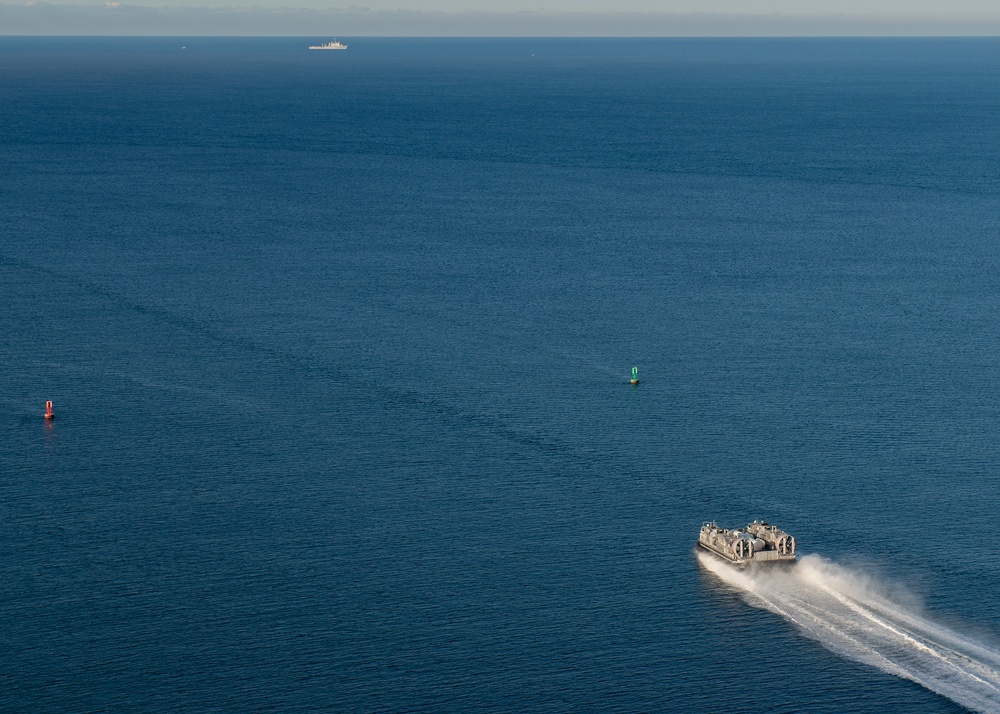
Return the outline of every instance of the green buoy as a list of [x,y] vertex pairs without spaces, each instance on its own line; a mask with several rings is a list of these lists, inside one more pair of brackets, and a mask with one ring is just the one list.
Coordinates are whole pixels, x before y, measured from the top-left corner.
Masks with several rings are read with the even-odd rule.
[[630,385],[637,385],[639,382],[637,371],[637,367],[632,367],[632,375],[630,381]]

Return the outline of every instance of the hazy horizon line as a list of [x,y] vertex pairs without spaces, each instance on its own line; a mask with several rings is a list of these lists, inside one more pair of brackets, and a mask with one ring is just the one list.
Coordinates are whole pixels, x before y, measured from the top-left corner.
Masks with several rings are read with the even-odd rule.
[[693,37],[1000,37],[1000,17],[899,17],[883,15],[846,15],[842,14],[784,15],[770,13],[652,12],[603,12],[481,11],[446,12],[442,11],[235,7],[152,6],[109,0],[101,4],[63,4],[32,1],[20,4],[0,3],[0,36],[297,37],[314,37],[332,34],[345,37],[594,37],[676,38]]

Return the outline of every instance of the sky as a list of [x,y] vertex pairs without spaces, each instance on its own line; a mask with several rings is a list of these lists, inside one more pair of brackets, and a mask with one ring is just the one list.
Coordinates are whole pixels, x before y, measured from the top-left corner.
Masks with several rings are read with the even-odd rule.
[[689,36],[1000,35],[1000,2],[983,0],[789,0],[485,0],[474,2],[458,0],[346,0],[354,4],[332,4],[327,0],[13,0],[0,0],[0,35],[267,35],[306,36]]

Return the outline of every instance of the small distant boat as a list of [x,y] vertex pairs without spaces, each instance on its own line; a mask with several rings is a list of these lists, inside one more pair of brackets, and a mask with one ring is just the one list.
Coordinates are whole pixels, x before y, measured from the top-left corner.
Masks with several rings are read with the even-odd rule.
[[331,41],[320,45],[309,46],[308,49],[313,50],[347,50],[347,45],[342,43],[335,39]]

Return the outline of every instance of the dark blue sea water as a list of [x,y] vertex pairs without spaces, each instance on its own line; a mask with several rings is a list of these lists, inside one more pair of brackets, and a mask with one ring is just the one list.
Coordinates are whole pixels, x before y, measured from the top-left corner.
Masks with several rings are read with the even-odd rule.
[[[93,39],[0,37],[0,710],[7,712],[282,711],[950,712],[1000,709],[1000,494],[1000,40],[418,40],[347,38],[348,52],[307,52],[314,39]],[[797,536],[805,559],[792,574],[745,577],[702,562],[692,549],[702,520],[739,526],[756,517],[774,521]],[[46,399],[56,402],[54,424],[41,419]]]

